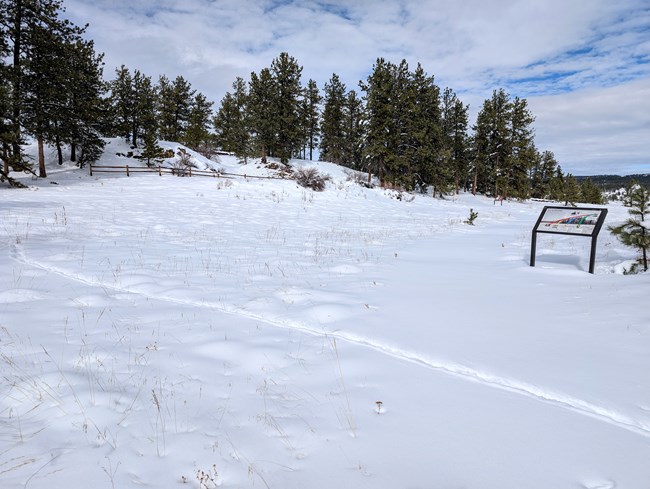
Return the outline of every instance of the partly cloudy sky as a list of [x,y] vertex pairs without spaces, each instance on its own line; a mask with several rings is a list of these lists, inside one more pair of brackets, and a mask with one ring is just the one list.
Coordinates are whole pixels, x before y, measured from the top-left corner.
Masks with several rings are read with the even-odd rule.
[[312,77],[321,88],[336,72],[349,89],[359,90],[358,81],[365,80],[378,56],[397,63],[406,58],[413,70],[419,62],[441,87],[451,87],[471,108],[472,118],[495,88],[503,88],[512,96],[526,98],[535,117],[536,143],[540,150],[553,150],[564,171],[580,175],[611,173],[624,174],[650,172],[650,0],[241,0],[64,0],[67,16],[80,26],[89,22],[88,37],[94,39],[98,51],[105,53],[105,78],[113,78],[115,68],[123,64],[153,77],[181,75],[217,105],[238,75],[248,80],[251,71],[259,71],[285,50],[303,66],[303,85]]

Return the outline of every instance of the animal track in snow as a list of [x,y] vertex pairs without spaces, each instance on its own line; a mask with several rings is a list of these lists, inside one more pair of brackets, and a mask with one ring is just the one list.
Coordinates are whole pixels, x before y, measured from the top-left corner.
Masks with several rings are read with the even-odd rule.
[[[485,371],[475,369],[456,363],[440,361],[415,352],[342,331],[327,331],[310,327],[303,323],[251,312],[235,305],[219,302],[199,301],[149,293],[133,288],[111,285],[98,280],[87,278],[50,265],[46,265],[27,258],[18,246],[12,244],[12,257],[22,264],[35,267],[84,284],[89,286],[101,288],[105,291],[133,294],[152,300],[156,300],[183,305],[210,309],[251,319],[271,326],[298,331],[318,337],[327,336],[352,344],[370,349],[403,361],[407,361],[425,368],[528,397],[591,417],[645,437],[650,438],[650,422],[633,418],[627,415],[560,392],[553,391],[512,378],[498,376]],[[616,487],[614,482],[614,486],[595,486],[588,489],[607,489]]]

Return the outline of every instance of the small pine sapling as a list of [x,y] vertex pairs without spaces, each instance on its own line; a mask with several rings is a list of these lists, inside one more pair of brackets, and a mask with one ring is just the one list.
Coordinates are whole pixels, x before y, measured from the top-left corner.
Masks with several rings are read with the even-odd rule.
[[646,272],[648,269],[648,250],[650,250],[650,230],[646,216],[650,215],[650,192],[647,188],[640,186],[636,186],[628,191],[624,199],[625,205],[630,208],[628,213],[632,216],[618,226],[609,226],[609,230],[625,245],[635,248],[640,251],[642,256],[639,261]]
[[470,213],[468,219],[464,221],[466,224],[470,225],[474,225],[474,222],[478,216],[478,212],[474,211],[473,208],[470,208]]

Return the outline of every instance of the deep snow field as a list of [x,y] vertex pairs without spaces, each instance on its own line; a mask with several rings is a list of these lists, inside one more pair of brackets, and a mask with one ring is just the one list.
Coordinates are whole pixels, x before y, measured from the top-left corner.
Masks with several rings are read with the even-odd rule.
[[[595,275],[588,273],[590,239],[582,237],[539,235],[536,267],[529,267],[531,232],[544,202],[494,204],[492,199],[466,194],[442,200],[361,187],[335,165],[294,161],[294,166],[314,166],[333,177],[322,194],[298,186],[294,181],[109,174],[49,164],[47,180],[22,179],[29,189],[0,189],[0,488],[178,488],[365,489],[649,489],[650,485],[650,274],[622,275],[622,268],[637,256],[604,229],[599,236]],[[197,157],[197,165],[251,175],[269,172],[258,164],[239,165],[233,157],[222,156],[217,164]],[[103,164],[135,164],[115,155],[129,149],[116,139],[107,146]],[[620,204],[610,204],[606,225],[623,221],[628,213]],[[474,227],[464,223],[472,207],[478,214]]]

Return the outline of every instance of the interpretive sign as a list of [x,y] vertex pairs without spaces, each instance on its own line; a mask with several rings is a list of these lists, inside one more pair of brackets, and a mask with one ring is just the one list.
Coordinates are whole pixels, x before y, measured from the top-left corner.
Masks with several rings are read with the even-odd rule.
[[537,233],[559,234],[584,236],[592,238],[589,271],[589,273],[594,273],[595,256],[597,237],[604,222],[607,213],[607,209],[601,208],[588,208],[545,206],[542,211],[533,230],[532,236],[530,266],[535,266],[536,243]]

